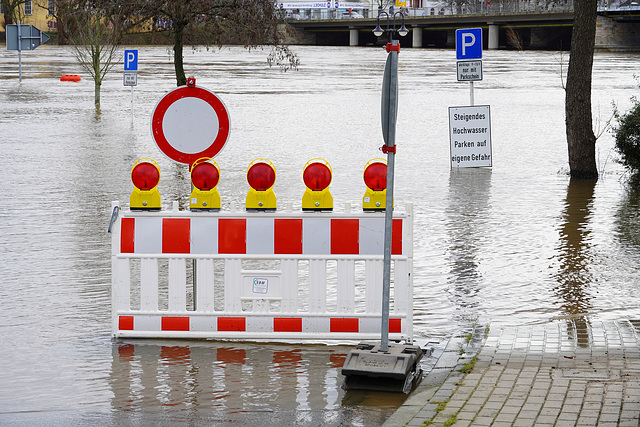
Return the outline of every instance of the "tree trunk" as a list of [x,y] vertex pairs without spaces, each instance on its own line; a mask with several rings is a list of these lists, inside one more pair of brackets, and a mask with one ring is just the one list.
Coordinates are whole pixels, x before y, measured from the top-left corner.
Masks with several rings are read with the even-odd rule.
[[181,22],[174,22],[174,66],[176,74],[177,86],[182,86],[186,85],[187,81],[186,76],[184,71],[183,58],[183,43],[184,27]]
[[100,106],[100,86],[101,86],[96,80],[94,83],[94,102],[96,106]]
[[596,138],[593,131],[592,124],[591,92],[592,80],[593,52],[594,51],[597,13],[597,0],[575,0],[574,5],[574,19],[571,44],[570,58],[567,76],[565,105],[566,123],[566,129],[570,174],[572,178],[585,179],[598,179],[598,173],[595,158],[595,146]]
[[1,0],[1,4],[4,18],[4,23],[3,25],[6,30],[6,25],[10,25],[14,23],[14,12],[8,0]]
[[67,33],[66,27],[65,20],[57,18],[58,41],[58,45],[68,45],[69,43],[69,37]]
[[[96,73],[94,77],[94,102],[96,106],[100,106],[100,96],[101,84],[103,77],[100,73],[100,63],[98,62],[96,67],[94,66]],[[99,62],[99,58],[98,56],[98,60]]]

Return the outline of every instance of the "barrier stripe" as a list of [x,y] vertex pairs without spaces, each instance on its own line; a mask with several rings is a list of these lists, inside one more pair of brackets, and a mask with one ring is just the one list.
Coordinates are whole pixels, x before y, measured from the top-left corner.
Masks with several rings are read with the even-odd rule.
[[[120,252],[148,254],[164,253],[181,254],[297,254],[374,255],[382,255],[384,243],[384,218],[362,218],[358,219],[334,218],[306,218],[302,219],[272,218],[218,218],[212,217],[192,218],[129,217],[123,217],[121,221]],[[394,219],[392,223],[392,255],[403,255],[403,219]]]
[[274,332],[303,332],[302,325],[302,318],[274,318],[274,322],[273,329]]
[[359,219],[331,219],[331,254],[359,254]]
[[162,253],[190,253],[190,219],[163,218],[162,225]]
[[[278,332],[301,333],[306,332],[341,333],[379,332],[380,318],[336,317],[322,316],[306,318],[302,317],[287,317],[253,316],[249,317],[211,316],[163,316],[144,314],[146,315],[118,315],[118,330],[123,331],[195,331],[228,332],[232,331],[241,332]],[[402,318],[389,318],[389,333],[402,333]]]
[[392,246],[391,251],[392,255],[398,255],[402,254],[402,220],[398,219],[392,219]]
[[162,317],[161,322],[161,331],[190,331],[190,326],[189,317],[180,316],[182,317]]
[[217,320],[218,327],[218,331],[242,331],[242,332],[246,331],[246,317],[219,317]]
[[330,332],[351,332],[355,333],[359,332],[359,322],[357,318],[330,318]]
[[218,224],[218,253],[223,254],[246,254],[246,219],[226,219],[220,218]]
[[134,316],[119,316],[119,329],[122,330],[134,330]]
[[121,253],[134,253],[135,249],[135,226],[136,218],[123,218],[121,225]]
[[274,219],[274,254],[302,254],[303,242],[302,236],[303,224],[303,219]]
[[389,332],[392,333],[401,333],[401,319],[389,319]]

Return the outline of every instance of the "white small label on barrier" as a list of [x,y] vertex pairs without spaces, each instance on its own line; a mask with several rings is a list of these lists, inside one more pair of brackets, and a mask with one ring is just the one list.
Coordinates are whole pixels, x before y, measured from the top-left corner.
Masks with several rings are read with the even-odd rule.
[[253,293],[263,294],[267,294],[268,292],[268,279],[264,278],[254,278],[253,281]]

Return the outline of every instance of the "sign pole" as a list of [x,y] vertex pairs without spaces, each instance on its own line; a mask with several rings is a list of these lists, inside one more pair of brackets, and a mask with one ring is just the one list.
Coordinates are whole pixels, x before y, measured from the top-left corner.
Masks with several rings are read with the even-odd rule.
[[123,84],[126,86],[131,86],[131,119],[132,125],[134,120],[134,88],[137,84],[138,56],[138,50],[125,50],[124,55],[124,67]]
[[18,47],[19,67],[19,82],[21,82],[22,78],[21,56],[21,46],[22,42],[21,31],[21,25],[19,19],[17,22],[18,42]]
[[383,288],[381,322],[381,351],[386,352],[389,347],[389,314],[391,263],[393,207],[394,171],[396,123],[398,100],[397,96],[398,90],[398,68],[399,40],[393,40],[387,46],[388,58],[385,70],[385,77],[388,77],[388,85],[383,85],[384,89],[388,89],[383,107],[387,108],[386,116],[387,120],[386,127],[383,123],[385,145],[382,150],[387,154],[387,174],[384,231],[383,272]]
[[470,106],[474,106],[474,82],[472,81],[470,81]]

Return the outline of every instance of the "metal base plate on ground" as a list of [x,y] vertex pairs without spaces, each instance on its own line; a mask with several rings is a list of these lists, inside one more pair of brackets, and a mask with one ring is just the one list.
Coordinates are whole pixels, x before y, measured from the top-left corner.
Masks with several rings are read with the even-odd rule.
[[345,377],[343,388],[347,390],[354,389],[385,391],[409,393],[413,387],[420,381],[422,374],[419,363],[424,353],[419,346],[395,344],[389,345],[387,351],[382,351],[379,345],[361,343],[348,354],[341,372]]

